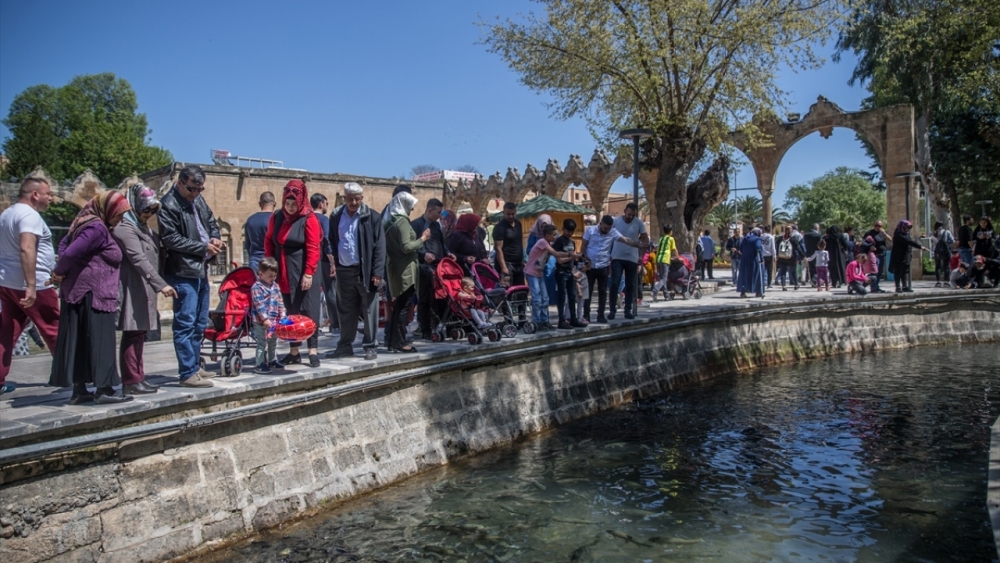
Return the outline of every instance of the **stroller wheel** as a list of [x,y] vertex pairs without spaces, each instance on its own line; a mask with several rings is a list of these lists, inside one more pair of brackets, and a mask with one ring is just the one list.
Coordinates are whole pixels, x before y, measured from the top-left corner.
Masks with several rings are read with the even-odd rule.
[[225,375],[229,377],[237,377],[241,374],[243,358],[240,352],[237,350],[230,354],[229,354],[225,360]]
[[515,337],[517,333],[517,329],[516,325],[509,323],[504,323],[501,329],[502,333],[504,337],[511,338]]
[[693,295],[695,299],[701,299],[703,295],[703,293],[701,289],[698,289],[694,290]]
[[482,337],[478,334],[474,332],[469,332],[467,339],[468,339],[469,343],[473,345],[477,345],[482,343]]
[[489,328],[486,332],[489,341],[494,342],[501,340],[501,332],[496,328]]
[[444,335],[439,331],[436,330],[431,333],[431,338],[432,342],[439,343],[443,341],[444,339]]
[[220,362],[220,369],[222,377],[230,377],[231,371],[231,360],[233,356],[231,352],[227,350],[227,351],[223,353]]
[[463,333],[459,330],[461,329],[454,328],[450,330],[450,337],[454,340],[458,340],[463,337]]
[[[199,361],[199,368],[204,370],[205,368],[206,370],[207,363],[205,358],[200,356]],[[213,358],[214,362],[215,358]]]
[[537,328],[534,322],[530,321],[526,321],[522,326],[522,331],[526,334],[532,334],[536,332]]

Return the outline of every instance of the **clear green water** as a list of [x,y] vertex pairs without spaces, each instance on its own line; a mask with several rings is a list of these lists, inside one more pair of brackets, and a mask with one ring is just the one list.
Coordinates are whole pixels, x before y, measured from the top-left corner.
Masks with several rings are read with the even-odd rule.
[[720,379],[559,427],[511,446],[433,471],[333,509],[317,517],[211,556],[214,561],[283,562],[318,561],[569,561],[703,561],[748,562],[783,561],[987,561],[996,560],[986,503],[989,427],[1000,412],[1000,347],[986,345],[914,349],[815,361]]

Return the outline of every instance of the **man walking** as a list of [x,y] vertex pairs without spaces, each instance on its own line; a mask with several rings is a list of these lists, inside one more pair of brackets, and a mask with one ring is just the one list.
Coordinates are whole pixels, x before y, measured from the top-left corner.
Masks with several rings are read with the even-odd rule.
[[715,240],[710,236],[710,231],[706,229],[700,239],[702,250],[700,258],[702,265],[700,277],[705,280],[706,269],[707,271],[708,279],[714,279],[713,269],[715,254]]
[[310,204],[322,229],[322,237],[320,245],[321,255],[319,268],[321,275],[321,289],[326,305],[327,317],[330,323],[330,334],[338,331],[340,326],[336,303],[336,290],[331,265],[333,261],[329,237],[328,199],[323,194],[315,193],[310,198]]
[[257,272],[259,262],[264,256],[264,241],[268,225],[275,208],[275,197],[272,192],[266,191],[261,194],[259,201],[260,211],[250,216],[244,225],[244,248],[248,257],[248,266]]
[[174,300],[173,336],[181,386],[190,387],[213,387],[212,382],[207,380],[215,375],[200,367],[200,345],[208,320],[210,286],[208,276],[208,265],[225,248],[215,217],[201,194],[204,190],[205,174],[199,165],[188,165],[180,171],[177,182],[163,198],[158,219],[161,244],[165,253],[164,265],[165,281],[176,290],[177,296]]
[[[806,258],[810,257],[816,252],[819,241],[822,240],[823,235],[818,224],[812,224],[812,230],[804,235],[804,244],[806,252]],[[808,271],[809,283],[818,287],[816,280],[816,261],[807,261]]]
[[740,248],[742,241],[739,229],[735,229],[732,235],[726,242],[725,249],[729,254],[731,269],[731,277],[733,285],[735,286],[738,280],[739,265],[740,257]]
[[[963,214],[962,219],[963,223],[958,230],[957,248],[960,258],[960,262],[971,265],[973,262],[973,247],[974,243],[973,236],[973,229],[974,219],[972,215],[968,214]],[[880,272],[884,270],[880,266]]]
[[331,358],[352,357],[359,317],[364,321],[364,331],[362,345],[365,352],[365,360],[377,360],[378,299],[377,294],[386,265],[385,240],[380,214],[372,211],[363,201],[363,187],[356,183],[348,182],[344,187],[344,204],[335,210],[331,216],[329,229],[330,247],[333,257],[332,272],[335,278],[341,333],[336,349],[325,356]]
[[[590,311],[591,299],[596,280],[598,289],[597,323],[608,323],[604,311],[605,303],[609,293],[608,282],[609,272],[612,260],[611,255],[611,250],[613,243],[618,242],[638,248],[640,243],[635,240],[627,238],[614,228],[614,219],[609,215],[604,215],[598,225],[587,227],[584,231],[583,240],[580,253],[590,261],[591,267],[587,270],[588,290],[584,300],[584,314],[586,321],[590,323]],[[613,286],[614,294],[612,298],[616,297],[618,286]]]
[[14,391],[14,385],[5,382],[11,368],[14,346],[29,321],[34,322],[51,354],[55,349],[58,330],[59,310],[57,290],[47,285],[56,262],[51,232],[39,213],[47,209],[52,199],[49,184],[43,179],[30,177],[21,182],[18,201],[0,214],[0,395]]
[[439,222],[440,217],[443,210],[443,203],[434,197],[427,202],[424,214],[410,223],[415,233],[422,233],[426,230],[430,231],[430,236],[418,250],[419,272],[417,317],[420,333],[420,337],[424,340],[431,340],[432,324],[432,312],[440,314],[440,308],[434,297],[434,277],[438,263],[447,255],[444,237]]
[[506,202],[503,207],[503,217],[493,230],[496,270],[503,276],[509,276],[509,285],[524,285],[525,281],[523,270],[524,266],[524,256],[522,227],[520,221],[516,219],[516,204],[512,202]]
[[[625,279],[624,313],[625,319],[633,319],[636,311],[633,309],[636,292],[638,265],[640,259],[638,247],[622,243],[612,244],[611,257],[611,290],[616,293],[621,284],[623,274]],[[642,220],[637,219],[638,207],[634,202],[626,205],[623,215],[618,217],[614,221],[613,228],[619,232],[622,236],[631,240],[638,240],[641,246],[645,248],[649,243],[648,233]],[[616,317],[617,300],[614,296],[610,299],[608,320],[612,320]]]

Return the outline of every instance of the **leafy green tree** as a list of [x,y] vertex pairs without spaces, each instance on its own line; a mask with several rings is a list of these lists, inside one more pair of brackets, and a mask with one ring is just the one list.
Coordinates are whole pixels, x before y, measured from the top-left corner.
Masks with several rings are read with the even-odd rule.
[[758,225],[762,222],[763,212],[763,207],[761,198],[750,195],[735,198],[738,220],[747,228]]
[[[690,251],[705,216],[728,195],[728,161],[722,153],[728,132],[740,127],[752,142],[761,139],[753,118],[773,114],[783,106],[784,94],[774,83],[779,67],[808,68],[818,64],[810,46],[826,36],[836,16],[839,0],[611,0],[541,0],[546,15],[483,24],[483,41],[490,51],[499,54],[531,89],[551,95],[553,115],[562,119],[584,117],[595,137],[609,149],[619,146],[618,131],[639,126],[654,130],[654,137],[643,144],[643,166],[658,171],[655,198],[659,220],[672,224],[681,251]],[[715,160],[695,182],[687,184],[693,170],[714,154]]]
[[133,173],[139,173],[169,164],[173,157],[167,150],[148,145],[149,129],[145,114],[139,113],[136,95],[127,81],[109,73],[76,77],[60,89],[44,85],[31,86],[16,96],[3,123],[11,130],[11,137],[4,140],[3,149],[10,161],[4,173],[21,178],[40,165],[57,181],[71,180],[88,168],[107,184],[113,185]]
[[[955,140],[969,131],[952,131],[953,117],[972,112],[986,117],[979,122],[977,135],[997,147],[1000,128],[1000,3],[993,0],[857,0],[849,22],[838,40],[838,52],[852,51],[859,56],[851,81],[866,84],[872,95],[865,103],[865,107],[881,107],[901,103],[911,103],[915,106],[917,142],[916,165],[935,205],[937,218],[944,219],[950,199],[953,219],[958,220],[961,177],[947,177],[948,172],[935,164],[942,156],[974,167],[983,155],[978,151],[941,152],[956,148],[936,138],[941,135]],[[949,170],[960,171],[965,166],[953,166]],[[965,147],[982,145],[973,141]]]
[[790,188],[785,198],[785,207],[790,209],[797,223],[801,226],[810,226],[816,222],[824,226],[836,225],[841,228],[848,226],[865,226],[873,224],[877,220],[886,220],[886,203],[885,194],[877,190],[866,177],[863,171],[846,167],[839,167],[834,170],[812,180],[806,185],[795,185]]

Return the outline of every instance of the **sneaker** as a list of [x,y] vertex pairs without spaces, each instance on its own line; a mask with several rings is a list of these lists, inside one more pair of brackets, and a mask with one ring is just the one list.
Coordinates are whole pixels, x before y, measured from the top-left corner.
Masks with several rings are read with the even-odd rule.
[[285,366],[281,363],[276,360],[273,360],[267,364],[270,368],[275,369],[284,369]]
[[205,379],[197,372],[189,377],[180,381],[179,385],[183,387],[200,388],[214,387],[213,382]]
[[301,354],[297,354],[293,355],[294,354],[289,353],[279,362],[285,365],[302,364]]
[[563,330],[571,330],[573,327],[570,322],[563,320],[565,321],[560,321],[557,328]]
[[369,349],[364,352],[366,353],[365,354],[364,359],[367,361],[373,361],[377,359],[377,351],[374,349]]
[[1,395],[13,392],[16,388],[17,387],[13,384],[2,384],[4,385],[0,385],[0,395]]
[[264,362],[255,367],[254,373],[261,374],[271,374],[271,368],[268,363]]

